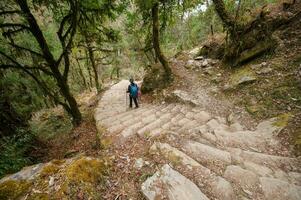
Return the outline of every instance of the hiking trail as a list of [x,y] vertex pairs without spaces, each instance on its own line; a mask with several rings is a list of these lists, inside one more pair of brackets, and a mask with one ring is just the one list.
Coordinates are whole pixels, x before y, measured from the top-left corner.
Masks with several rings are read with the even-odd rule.
[[[156,172],[144,180],[140,187],[144,197],[151,200],[160,199],[188,200],[211,199],[229,200],[242,199],[295,200],[301,199],[301,183],[300,158],[290,157],[289,153],[280,155],[277,151],[280,145],[276,135],[282,128],[276,118],[264,121],[258,124],[254,130],[248,130],[236,120],[231,120],[210,114],[205,108],[199,105],[190,105],[179,103],[149,104],[143,103],[139,109],[127,110],[125,91],[129,83],[127,80],[122,80],[104,93],[95,111],[95,118],[98,129],[106,128],[106,137],[113,137],[112,143],[117,146],[121,152],[123,148],[145,148],[144,158],[139,158],[134,155],[128,155],[126,159],[132,168],[137,168],[142,172],[145,165],[151,166]],[[147,145],[137,145],[137,141],[147,141]],[[160,158],[160,162],[152,160],[155,157]],[[119,153],[117,148],[114,153]],[[126,143],[126,147],[121,145]]]

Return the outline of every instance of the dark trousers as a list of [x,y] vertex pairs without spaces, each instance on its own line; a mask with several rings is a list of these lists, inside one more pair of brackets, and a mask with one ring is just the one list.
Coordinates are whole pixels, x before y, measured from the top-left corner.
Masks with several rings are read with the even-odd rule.
[[136,108],[140,107],[138,105],[137,97],[131,97],[131,95],[129,95],[130,99],[130,108],[132,108],[132,103],[133,99],[136,107]]

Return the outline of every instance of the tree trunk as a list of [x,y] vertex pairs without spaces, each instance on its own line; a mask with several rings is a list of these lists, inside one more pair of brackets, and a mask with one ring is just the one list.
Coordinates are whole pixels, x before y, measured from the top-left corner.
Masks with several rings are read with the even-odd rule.
[[218,15],[221,19],[224,25],[228,30],[229,28],[231,32],[232,30],[235,26],[236,25],[234,20],[232,16],[226,11],[225,6],[223,0],[212,0],[215,6],[215,9]]
[[79,73],[81,77],[83,80],[83,81],[85,88],[88,88],[91,92],[91,89],[88,85],[82,70],[80,63],[80,62],[76,57],[76,61],[78,65],[79,71]]
[[89,51],[85,50],[86,60],[86,64],[89,76],[89,77],[90,88],[93,88],[93,78],[92,74],[91,70],[92,72],[89,62],[89,57],[88,52]]
[[97,93],[100,93],[101,89],[101,86],[99,82],[98,72],[97,67],[95,62],[94,53],[92,49],[89,45],[88,43],[88,53],[89,57],[92,67],[94,73],[95,85],[96,85]]
[[65,98],[68,103],[69,107],[69,109],[67,108],[66,107],[64,108],[68,110],[67,111],[72,117],[72,123],[77,126],[78,125],[81,123],[82,117],[78,107],[78,105],[75,99],[70,92],[69,86],[68,85],[59,71],[60,70],[54,70],[53,72],[55,77],[57,81],[57,83],[60,89],[60,92],[64,98]]
[[[64,107],[68,113],[72,116],[72,121],[74,125],[79,125],[82,119],[82,117],[75,99],[70,92],[69,86],[68,86],[66,78],[62,75],[58,68],[59,63],[56,63],[56,62],[53,55],[50,50],[46,40],[36,20],[32,14],[28,6],[27,0],[18,0],[17,2],[19,5],[29,25],[30,30],[32,34],[35,38],[39,45],[44,57],[50,68],[53,74],[53,76],[56,80],[57,84],[60,89],[60,92],[65,99],[68,103],[69,107],[65,106]],[[69,63],[64,63],[67,64]]]
[[169,81],[171,80],[171,76],[172,74],[171,69],[166,58],[162,52],[160,46],[159,20],[159,3],[155,3],[152,8],[152,21],[153,21],[152,25],[153,29],[153,46],[157,57],[161,63],[163,67],[165,72],[166,80]]

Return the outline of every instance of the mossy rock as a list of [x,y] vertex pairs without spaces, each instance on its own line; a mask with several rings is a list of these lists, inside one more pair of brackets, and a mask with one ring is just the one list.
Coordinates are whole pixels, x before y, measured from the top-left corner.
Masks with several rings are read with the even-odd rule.
[[202,46],[196,56],[202,56],[211,58],[216,59],[222,59],[224,55],[225,51],[225,35],[221,34],[217,34],[219,35],[214,35],[213,37],[209,37],[202,45]]
[[273,124],[274,126],[281,127],[286,127],[288,125],[289,121],[293,116],[291,113],[285,113],[280,115],[279,115],[276,120]]
[[234,66],[245,63],[259,56],[264,54],[264,53],[268,52],[275,47],[276,47],[277,44],[275,40],[269,39],[265,39],[267,40],[259,41],[255,41],[257,42],[255,46],[253,48],[247,49],[241,52],[238,58],[236,60],[235,58]]
[[[42,167],[31,174],[31,176],[17,176],[16,174],[5,177],[5,179],[0,180],[0,200],[19,199],[27,198],[27,199],[31,200],[66,199],[76,199],[79,192],[84,193],[84,199],[101,199],[101,194],[99,190],[100,186],[104,181],[104,176],[107,174],[110,162],[104,159],[99,159],[91,157],[87,157],[82,155],[70,159],[62,160],[53,160],[52,162],[41,164]],[[34,168],[34,165],[19,172],[19,174],[25,173],[30,169]]]
[[167,76],[163,68],[160,64],[154,64],[156,65],[152,65],[150,69],[148,69],[144,78],[143,81],[141,88],[142,93],[148,93],[153,91],[157,89],[163,89],[169,85],[172,80],[171,78]]
[[106,167],[103,161],[97,159],[89,158],[81,158],[81,159],[74,161],[66,170],[66,175],[69,180],[76,183],[84,182],[93,183],[97,183],[101,181],[104,175],[104,173],[106,169]]
[[254,83],[252,82],[256,81],[256,73],[251,69],[247,67],[243,68],[242,68],[235,70],[235,71],[231,76],[229,81],[229,85],[233,88],[234,88],[240,85],[246,85],[244,84]]
[[21,181],[12,180],[8,180],[3,182],[0,184],[0,200],[10,200],[17,199],[24,196],[29,190],[32,185],[32,183],[28,181],[21,180]]
[[41,170],[40,175],[42,177],[47,177],[56,173],[57,173],[60,168],[58,165],[50,163],[50,164],[47,165]]

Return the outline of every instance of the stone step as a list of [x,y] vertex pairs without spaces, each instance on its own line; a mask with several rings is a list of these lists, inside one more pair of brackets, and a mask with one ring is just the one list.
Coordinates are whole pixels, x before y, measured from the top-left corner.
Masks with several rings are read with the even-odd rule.
[[216,146],[240,148],[240,149],[252,151],[257,152],[261,152],[268,153],[275,152],[277,151],[272,151],[272,147],[278,149],[280,145],[277,140],[271,137],[263,136],[262,132],[252,131],[243,131],[241,126],[238,124],[234,125],[237,127],[230,126],[224,125],[226,124],[221,124],[218,120],[214,119],[201,126],[195,129],[190,129],[189,132],[192,133],[199,134],[202,138],[207,140],[211,143],[216,145]]
[[189,119],[190,121],[183,125],[181,126],[183,127],[178,130],[180,132],[178,133],[188,132],[189,129],[192,129],[198,126],[199,126],[199,122],[195,121],[197,120]]
[[101,113],[96,113],[95,115],[95,119],[96,121],[100,121],[109,117],[113,115],[115,115],[119,113],[118,111],[107,111],[109,112]]
[[[113,115],[109,117],[106,119],[105,119],[101,121],[105,124],[108,124],[112,122],[113,121],[118,120],[130,115],[135,115],[135,110],[132,110],[128,111],[122,112],[116,115]],[[142,108],[141,110],[146,110],[144,111],[148,110],[146,108]]]
[[231,156],[229,152],[218,149],[207,145],[190,140],[186,141],[185,141],[182,147],[182,148],[188,155],[196,160],[200,163],[209,168],[213,171],[219,174],[222,173],[224,168],[232,163]]
[[261,153],[246,151],[236,148],[227,148],[227,151],[231,152],[232,160],[236,163],[251,162],[255,163],[259,165],[265,166],[273,170],[282,170],[285,172],[300,172],[301,161],[301,157],[295,158],[278,156]]
[[141,188],[142,192],[146,198],[146,199],[151,200],[163,199],[176,200],[209,200],[209,198],[205,196],[201,190],[191,181],[182,175],[178,172],[174,170],[168,165],[164,165],[161,169],[156,172],[153,176],[149,178],[142,184]]
[[300,200],[301,198],[301,187],[291,184],[287,183],[287,182],[276,179],[264,177],[261,177],[260,179],[260,183],[262,187],[263,192],[266,200]]
[[145,126],[145,123],[141,122],[138,122],[124,129],[120,134],[124,140],[125,139],[126,139],[131,136],[134,136],[138,130]]
[[117,125],[112,126],[106,130],[110,131],[109,132],[109,133],[114,134],[114,133],[118,133],[124,129],[125,128],[124,125],[120,124],[115,124]]
[[150,115],[145,117],[141,119],[143,122],[147,124],[152,122],[156,120],[157,118],[156,114],[152,114]]
[[166,123],[171,120],[172,115],[169,113],[167,113],[163,115],[158,119],[157,119],[154,121],[148,124],[144,127],[137,131],[138,135],[143,136],[144,136],[145,133],[148,133],[153,130],[159,128]]
[[244,169],[239,166],[233,165],[229,165],[226,169],[223,176],[226,180],[230,181],[233,185],[235,185],[236,190],[243,191],[248,198],[253,199],[263,199],[263,193],[260,186],[259,177],[254,172]]
[[204,193],[212,199],[213,196],[215,199],[224,200],[233,200],[237,199],[237,198],[230,183],[223,178],[214,174],[211,170],[203,166],[193,159],[181,151],[165,143],[154,143],[150,149],[150,153],[155,154],[159,154],[162,156],[174,165],[181,165],[180,169],[184,168],[185,172],[192,175],[198,186]]
[[163,135],[163,133],[164,129],[160,127],[161,128],[158,128],[154,129],[149,132],[149,137],[151,138],[156,137],[162,135]]
[[197,121],[202,124],[208,122],[211,118],[210,114],[204,111],[199,111],[201,112],[197,112],[193,117],[193,119]]
[[176,104],[168,104],[168,105],[161,109],[161,112],[165,113],[166,112],[170,112],[175,106],[176,108]]
[[171,119],[171,123],[174,125],[178,125],[178,122],[184,118],[185,118],[185,115],[181,114],[183,113],[179,113],[177,114]]
[[206,129],[205,126],[201,126],[199,130],[199,135],[209,141],[215,144],[219,144],[220,146],[229,147],[233,147],[240,148],[244,150],[248,150],[260,152],[268,152],[270,147],[269,143],[271,143],[272,138],[268,139],[263,138],[255,132],[253,131],[242,131],[230,132],[226,130],[222,129],[215,129],[215,130],[211,132]]
[[181,112],[179,111],[182,109],[183,105],[179,104],[176,104],[170,111],[170,112],[175,113]]

